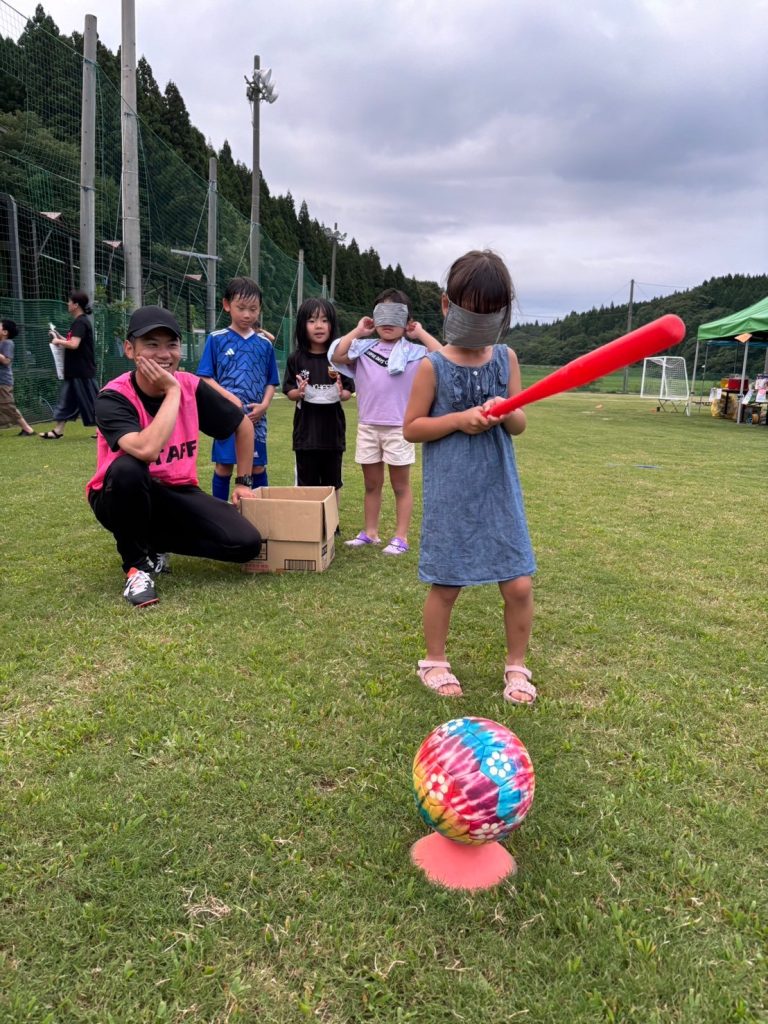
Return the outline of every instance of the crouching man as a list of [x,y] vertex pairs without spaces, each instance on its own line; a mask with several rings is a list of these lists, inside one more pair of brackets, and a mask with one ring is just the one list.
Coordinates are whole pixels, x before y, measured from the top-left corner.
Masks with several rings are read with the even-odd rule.
[[[143,607],[158,602],[154,577],[169,570],[168,552],[243,564],[259,555],[261,535],[235,508],[240,499],[252,499],[251,477],[254,441],[253,426],[241,409],[194,374],[178,370],[181,358],[181,331],[173,314],[156,305],[138,308],[130,318],[124,352],[136,367],[106,384],[96,399],[97,443],[97,468],[85,491],[97,520],[114,535],[125,576],[123,595],[132,606]],[[198,486],[197,457],[199,431],[219,440],[235,433],[237,473],[231,504],[204,493]]]

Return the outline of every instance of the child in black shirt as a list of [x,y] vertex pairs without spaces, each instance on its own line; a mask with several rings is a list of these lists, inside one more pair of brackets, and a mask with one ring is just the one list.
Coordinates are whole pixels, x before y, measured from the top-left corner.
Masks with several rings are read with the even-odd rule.
[[355,385],[351,378],[343,376],[329,366],[327,354],[331,341],[339,335],[337,315],[333,304],[323,299],[310,298],[301,305],[297,314],[295,341],[296,347],[287,360],[282,391],[296,404],[293,427],[293,449],[295,453],[297,485],[302,486],[333,486],[337,493],[342,486],[342,459],[346,444],[346,422],[342,404],[350,398]]

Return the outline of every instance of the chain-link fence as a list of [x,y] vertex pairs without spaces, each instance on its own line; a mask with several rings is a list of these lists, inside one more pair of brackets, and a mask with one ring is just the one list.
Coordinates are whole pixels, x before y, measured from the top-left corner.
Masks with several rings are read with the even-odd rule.
[[[79,286],[80,134],[83,61],[81,53],[57,35],[54,23],[39,13],[30,21],[0,0],[0,316],[14,319],[19,327],[14,368],[16,401],[29,418],[47,418],[58,387],[48,343],[50,321],[65,333],[69,323],[65,297]],[[172,251],[206,254],[209,182],[191,166],[207,167],[208,155],[202,135],[199,158],[186,160],[139,117],[139,171],[143,302],[163,305],[174,313],[182,326],[186,368],[194,369],[205,338],[207,261]],[[104,60],[96,69],[95,195],[96,231],[94,321],[99,376],[101,383],[128,366],[121,352],[128,312],[124,297],[124,260],[121,242],[121,120],[119,66]],[[276,351],[281,366],[292,344],[299,264],[261,232],[260,275],[264,298],[264,326],[274,334]],[[218,296],[232,277],[250,273],[250,221],[218,193],[217,270]],[[305,266],[302,297],[319,296],[323,289]],[[152,84],[144,83],[143,103],[152,102]],[[217,327],[227,323],[220,309]]]

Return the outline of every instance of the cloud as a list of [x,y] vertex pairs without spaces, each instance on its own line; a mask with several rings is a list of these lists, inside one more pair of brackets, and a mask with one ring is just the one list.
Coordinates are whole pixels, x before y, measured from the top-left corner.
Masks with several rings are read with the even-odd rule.
[[[732,10],[718,0],[588,0],[579,6],[563,0],[393,0],[384,9],[378,0],[286,0],[265,10],[245,0],[189,0],[183,7],[184,32],[179,31],[179,6],[166,0],[137,0],[137,51],[146,55],[162,87],[169,78],[178,84],[194,122],[217,148],[228,138],[236,158],[251,163],[250,117],[244,83],[258,46],[264,67],[272,65],[280,99],[261,108],[261,167],[272,191],[307,200],[312,216],[338,225],[363,248],[376,247],[385,263],[400,263],[407,274],[438,280],[454,258],[468,247],[491,245],[508,258],[524,307],[553,315],[621,299],[630,278],[687,287],[719,273],[764,273],[766,229],[765,3],[749,0]],[[52,0],[46,6],[63,31],[80,30],[89,0]],[[119,44],[119,10],[95,4],[102,39],[113,51]]]

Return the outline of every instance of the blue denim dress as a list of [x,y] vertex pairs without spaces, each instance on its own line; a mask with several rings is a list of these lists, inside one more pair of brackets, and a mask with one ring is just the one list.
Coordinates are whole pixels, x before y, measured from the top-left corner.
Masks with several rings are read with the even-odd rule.
[[[424,582],[452,586],[465,586],[491,583],[533,574],[537,568],[529,536],[512,440],[501,425],[474,436],[458,431],[438,440],[423,443],[423,510],[418,577]],[[436,395],[430,414],[434,417],[475,407],[495,396],[507,397],[510,357],[506,345],[495,345],[490,362],[476,367],[459,366],[444,358],[439,351],[428,355],[436,377]]]

